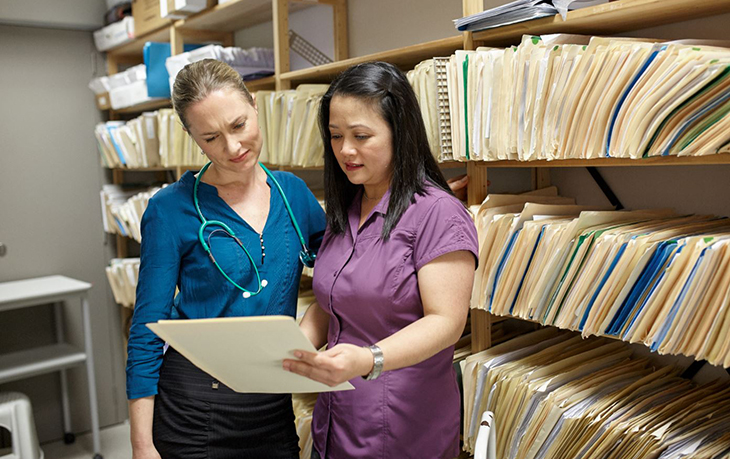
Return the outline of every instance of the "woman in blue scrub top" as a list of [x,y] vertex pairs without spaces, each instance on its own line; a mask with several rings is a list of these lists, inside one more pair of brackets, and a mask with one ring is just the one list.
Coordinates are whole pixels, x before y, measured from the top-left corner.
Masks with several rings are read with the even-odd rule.
[[[295,315],[299,279],[302,271],[300,252],[305,244],[315,251],[319,246],[325,227],[325,214],[303,181],[291,174],[277,171],[270,175],[258,163],[262,142],[255,102],[237,73],[227,65],[213,59],[187,65],[176,77],[172,102],[185,128],[210,161],[210,165],[197,174],[188,171],[176,182],[158,192],[150,201],[141,223],[142,239],[139,281],[128,346],[127,383],[134,459],[151,458],[297,458],[299,449],[290,395],[237,393],[199,369],[171,347],[163,354],[163,342],[145,324],[171,318],[188,319],[266,315]],[[224,225],[210,224],[199,234],[202,222],[218,221]],[[294,218],[298,223],[302,237],[295,231]],[[247,253],[229,233],[234,233]],[[284,197],[288,198],[291,211],[287,210]],[[248,351],[244,349],[231,349],[231,353]],[[205,251],[206,244],[215,260]]]

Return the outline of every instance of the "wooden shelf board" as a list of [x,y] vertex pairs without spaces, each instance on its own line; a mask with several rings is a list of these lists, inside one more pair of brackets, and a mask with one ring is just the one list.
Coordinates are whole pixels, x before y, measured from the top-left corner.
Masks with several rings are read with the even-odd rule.
[[110,113],[123,114],[132,114],[141,113],[147,111],[155,110],[163,108],[170,108],[172,104],[170,99],[162,99],[160,100],[154,100],[140,104],[116,110],[110,108]]
[[[473,162],[487,167],[510,168],[561,167],[624,167],[647,166],[673,166],[704,165],[730,165],[730,154],[716,154],[707,156],[691,157],[658,157],[639,159],[607,158],[597,159],[581,159],[548,161],[544,160],[534,161],[493,161]],[[125,172],[151,172],[183,170],[198,170],[202,166],[192,165],[188,166],[137,168],[113,168],[109,170]],[[301,167],[297,166],[286,166],[264,163],[269,169],[290,171],[307,170],[323,170],[322,166]],[[449,161],[438,164],[441,169],[462,168],[467,167],[468,162]]]
[[173,171],[177,169],[174,167],[150,167],[146,168],[110,168],[108,169],[114,171],[129,172],[152,172],[169,171]]
[[306,69],[283,73],[281,79],[296,83],[313,82],[329,82],[337,75],[346,69],[354,65],[371,61],[383,61],[391,63],[404,69],[410,69],[423,60],[438,56],[447,56],[463,46],[463,36],[456,36],[396,49],[348,59]]
[[523,34],[534,35],[561,33],[596,35],[614,34],[714,15],[730,11],[730,0],[621,0],[569,12],[565,21],[558,15],[473,33],[472,37],[476,46],[505,46],[519,43]]
[[[191,30],[213,30],[219,32],[232,32],[258,24],[272,21],[272,0],[233,0],[216,6],[185,19],[177,21],[175,26],[182,31]],[[307,8],[312,5],[297,3],[290,3],[289,10],[293,12]]]
[[446,161],[444,162],[439,162],[438,165],[441,169],[449,169],[462,168],[466,168],[468,163],[464,162],[454,161]]
[[[172,108],[172,103],[170,99],[163,99],[161,100],[155,100],[117,110],[109,109],[110,113],[123,114],[134,114],[146,111],[156,110],[162,108]],[[252,92],[268,89],[274,89],[275,85],[275,76],[271,76],[253,80],[245,81],[246,87]]]
[[251,92],[262,90],[271,90],[275,89],[275,84],[276,80],[274,76],[265,77],[253,80],[245,81],[244,82],[247,88]]
[[657,166],[677,166],[700,165],[730,165],[730,154],[712,154],[704,156],[678,157],[674,156],[662,157],[654,157],[639,159],[611,158],[587,159],[573,159],[546,161],[548,160],[526,161],[509,160],[499,161],[481,161],[476,163],[485,166],[489,168],[493,167],[506,168],[565,167],[614,167]]
[[158,42],[170,42],[170,32],[172,25],[167,25],[152,31],[146,34],[136,38],[131,42],[112,49],[108,51],[108,54],[118,57],[127,57],[132,56],[139,57],[139,61],[142,62],[143,48],[145,43],[149,41]]
[[[717,154],[697,157],[656,157],[640,159],[607,158],[595,159],[581,159],[548,161],[544,160],[534,161],[491,161],[473,162],[487,167],[510,168],[561,167],[620,167],[653,166],[726,165],[730,165],[730,154]],[[167,167],[133,168],[113,168],[109,170],[125,172],[151,172],[183,170],[198,170],[202,166],[192,165]],[[268,168],[276,170],[293,171],[305,170],[318,171],[324,170],[322,166],[301,167],[297,166],[286,166],[264,163]],[[441,169],[459,168],[466,168],[469,162],[447,161],[438,164]]]

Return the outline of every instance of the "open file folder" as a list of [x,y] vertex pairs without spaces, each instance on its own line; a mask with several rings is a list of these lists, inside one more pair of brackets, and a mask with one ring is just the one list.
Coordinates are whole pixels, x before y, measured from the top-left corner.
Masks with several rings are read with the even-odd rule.
[[317,352],[292,318],[285,316],[258,316],[254,317],[242,317],[184,320],[164,320],[146,325],[150,329],[198,367],[237,392],[246,393],[305,393],[350,390],[355,388],[348,382],[332,387],[284,370],[282,366],[283,358],[293,358],[293,350]]

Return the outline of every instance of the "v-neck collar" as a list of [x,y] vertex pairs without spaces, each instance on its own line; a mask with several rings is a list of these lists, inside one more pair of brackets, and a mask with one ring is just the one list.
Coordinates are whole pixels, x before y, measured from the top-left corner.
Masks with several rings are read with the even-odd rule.
[[356,240],[358,234],[364,230],[368,225],[371,219],[373,219],[375,214],[379,214],[384,217],[387,213],[389,207],[390,193],[390,187],[376,205],[369,213],[360,227],[360,214],[362,207],[362,203],[363,189],[360,189],[354,198],[348,212],[348,217],[350,229],[353,239],[353,241]]
[[[270,189],[269,210],[263,230],[259,233],[237,213],[235,212],[227,202],[220,197],[216,186],[200,181],[198,188],[198,193],[208,195],[214,200],[218,200],[225,212],[235,219],[247,229],[257,234],[262,234],[266,233],[271,221],[275,210],[274,205],[274,195],[279,193],[274,184],[271,177],[267,173],[266,178],[266,182]],[[192,171],[186,171],[181,178],[182,182],[193,190],[196,178]]]

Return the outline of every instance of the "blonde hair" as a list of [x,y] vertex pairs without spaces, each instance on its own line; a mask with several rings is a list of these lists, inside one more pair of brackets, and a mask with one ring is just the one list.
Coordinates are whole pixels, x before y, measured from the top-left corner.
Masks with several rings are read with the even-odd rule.
[[229,88],[236,90],[253,106],[254,102],[253,97],[246,87],[240,75],[226,63],[212,59],[205,59],[186,65],[177,75],[173,86],[172,103],[184,127],[189,130],[185,114],[190,106],[204,99],[213,91]]

